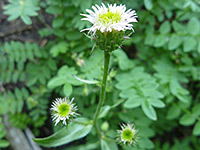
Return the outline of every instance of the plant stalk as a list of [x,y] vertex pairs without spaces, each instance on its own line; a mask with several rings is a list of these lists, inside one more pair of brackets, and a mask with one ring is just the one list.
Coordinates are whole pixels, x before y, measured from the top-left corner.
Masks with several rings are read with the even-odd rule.
[[110,52],[104,51],[104,66],[103,77],[101,89],[100,94],[100,98],[96,111],[94,116],[93,123],[97,132],[101,138],[102,136],[97,124],[97,121],[101,108],[102,107],[105,100],[106,90],[107,79],[109,67],[110,57],[111,55],[108,53]]

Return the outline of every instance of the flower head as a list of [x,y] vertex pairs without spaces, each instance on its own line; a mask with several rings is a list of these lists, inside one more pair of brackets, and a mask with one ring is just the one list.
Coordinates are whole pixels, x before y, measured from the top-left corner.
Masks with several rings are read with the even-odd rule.
[[121,4],[117,6],[116,3],[114,5],[110,4],[106,5],[108,6],[107,8],[103,2],[101,6],[96,5],[92,6],[93,10],[94,11],[87,9],[85,10],[90,14],[80,14],[86,18],[82,18],[82,20],[86,20],[92,23],[92,27],[81,30],[81,32],[84,31],[88,31],[88,35],[89,33],[91,35],[91,39],[96,41],[96,45],[102,50],[110,52],[119,48],[122,44],[122,43],[125,39],[125,32],[126,30],[130,30],[134,31],[133,28],[132,22],[137,22],[136,18],[137,18],[135,10],[130,9],[126,10],[126,6]]
[[116,2],[114,5],[110,4],[109,3],[107,8],[103,2],[101,6],[98,6],[97,4],[94,6],[92,6],[93,10],[94,11],[87,9],[85,10],[90,14],[82,14],[80,15],[87,17],[82,19],[82,20],[86,20],[92,23],[93,25],[92,27],[85,29],[81,30],[83,31],[87,30],[90,32],[88,33],[93,32],[94,35],[98,30],[103,33],[104,32],[111,32],[114,30],[118,31],[133,30],[132,26],[134,26],[130,23],[135,22],[137,22],[136,18],[137,18],[135,10],[129,9],[126,12],[126,6],[121,4],[118,6],[117,7]]
[[55,121],[55,125],[57,125],[59,121],[63,121],[63,124],[66,125],[66,121],[70,119],[74,116],[79,115],[76,113],[77,107],[73,102],[74,98],[73,97],[71,101],[69,101],[66,97],[64,98],[58,98],[53,102],[51,106],[52,106],[51,111],[52,109],[52,117],[53,119],[51,120]]
[[128,125],[122,124],[121,126],[121,130],[116,131],[119,133],[118,137],[119,135],[118,140],[119,142],[124,144],[133,145],[136,143],[137,137],[137,130],[135,130],[134,125],[135,124],[126,124]]

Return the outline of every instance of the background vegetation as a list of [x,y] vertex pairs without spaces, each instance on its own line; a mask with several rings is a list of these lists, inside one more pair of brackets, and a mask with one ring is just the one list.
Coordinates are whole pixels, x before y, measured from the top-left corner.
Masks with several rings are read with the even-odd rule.
[[[141,150],[151,149],[156,150],[198,150],[200,146],[200,98],[200,1],[198,0],[127,0],[112,0],[103,2],[122,4],[137,11],[138,19],[138,23],[134,24],[135,33],[133,34],[132,38],[124,43],[123,50],[117,50],[113,53],[111,63],[106,100],[104,108],[101,114],[101,128],[107,136],[115,138],[117,129],[119,129],[119,124],[123,122],[133,122],[138,130],[140,138],[137,145],[134,149]],[[24,30],[20,30],[20,35],[17,37],[25,37],[13,40],[12,33],[6,34],[2,29],[0,33],[1,40],[0,49],[0,113],[2,118],[5,114],[9,116],[9,121],[12,125],[21,129],[31,128],[36,137],[44,137],[61,128],[61,124],[55,127],[51,121],[49,109],[52,101],[57,97],[63,97],[67,96],[74,97],[79,109],[79,113],[83,116],[91,119],[95,111],[98,100],[99,88],[94,85],[90,85],[82,84],[72,77],[73,74],[85,79],[101,79],[103,60],[102,51],[95,49],[91,56],[90,53],[93,43],[79,31],[91,25],[86,21],[81,21],[80,13],[84,13],[86,8],[91,8],[92,5],[101,3],[101,1],[93,0],[17,0],[10,0],[8,1],[3,1],[4,5],[2,24],[2,28],[16,21],[22,20],[26,25]],[[74,142],[62,149],[71,150],[94,150],[99,149],[100,144],[94,131],[90,135],[78,142]],[[4,125],[0,117],[0,148],[4,148],[9,146],[9,142],[5,138]],[[121,146],[119,149],[129,150],[134,148]],[[5,19],[12,22],[8,23]],[[6,19],[4,15],[9,16]]]

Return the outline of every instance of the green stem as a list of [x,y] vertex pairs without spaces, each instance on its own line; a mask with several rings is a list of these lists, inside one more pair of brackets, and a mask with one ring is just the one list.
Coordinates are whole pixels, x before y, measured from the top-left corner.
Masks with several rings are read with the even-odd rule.
[[101,138],[101,133],[98,127],[97,122],[98,117],[102,106],[104,102],[106,93],[106,88],[107,80],[108,72],[109,68],[110,56],[109,52],[105,51],[104,52],[104,69],[103,76],[102,85],[100,93],[100,98],[96,111],[94,116],[93,123],[97,132]]

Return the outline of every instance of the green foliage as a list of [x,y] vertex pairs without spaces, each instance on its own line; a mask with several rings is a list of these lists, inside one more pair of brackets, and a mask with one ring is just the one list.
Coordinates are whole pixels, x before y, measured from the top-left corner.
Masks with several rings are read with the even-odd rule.
[[14,114],[10,115],[9,122],[11,122],[13,126],[23,129],[25,129],[27,126],[31,121],[31,119],[27,114],[23,113],[24,114],[19,113],[18,114]]
[[[47,57],[47,53],[42,50],[37,44],[28,42],[24,43],[14,41],[8,42],[10,43],[5,42],[1,48],[0,63],[0,83],[2,92],[0,94],[0,103],[1,101],[0,110],[0,114],[9,114],[9,120],[12,124],[12,125],[22,129],[26,128],[29,125],[33,125],[36,133],[38,130],[37,128],[43,126],[47,118],[48,101],[45,96],[46,92],[47,93],[45,85],[47,80],[51,77],[52,72],[56,67],[55,61],[52,59],[45,60]],[[24,112],[23,108],[28,108],[29,112]]]
[[9,15],[8,21],[9,19],[9,21],[17,19],[19,16],[23,21],[24,23],[28,25],[32,24],[32,22],[30,18],[32,16],[36,16],[38,15],[37,11],[40,9],[37,5],[38,5],[39,0],[31,1],[33,0],[9,0],[9,4],[8,4],[3,8],[5,9],[4,14]]
[[[187,150],[198,150],[200,142],[198,137],[200,134],[200,106],[199,102],[200,64],[199,58],[200,52],[200,19],[199,15],[200,9],[198,0],[182,0],[178,1],[166,0],[159,0],[155,1],[151,0],[118,0],[118,4],[123,3],[129,8],[135,9],[138,16],[138,23],[133,25],[135,31],[132,38],[124,43],[123,50],[119,49],[113,52],[108,80],[107,94],[105,104],[100,113],[98,125],[107,138],[115,139],[119,123],[126,122],[134,123],[139,135],[137,146],[133,147],[118,145],[116,148],[116,143],[111,143],[105,139],[99,140],[95,131],[91,129],[91,125],[86,125],[73,123],[66,128],[71,128],[70,130],[62,129],[58,133],[65,137],[61,140],[57,139],[59,142],[49,145],[50,140],[56,138],[57,134],[44,140],[38,139],[41,144],[51,146],[55,146],[68,143],[66,150],[91,150],[100,149],[107,150],[111,149],[134,150],[145,150],[150,149],[161,150],[178,150],[182,149]],[[45,125],[48,114],[51,101],[56,97],[60,97],[69,96],[74,97],[79,109],[81,116],[92,118],[97,106],[99,94],[99,87],[95,84],[85,85],[90,81],[100,81],[102,77],[103,54],[101,50],[96,49],[90,54],[93,44],[79,31],[91,25],[86,21],[81,21],[80,13],[84,13],[86,8],[91,9],[92,5],[101,3],[101,1],[81,0],[75,0],[71,1],[63,0],[59,1],[51,0],[42,1],[19,0],[12,0],[4,7],[4,13],[9,15],[9,20],[13,20],[19,17],[27,24],[31,24],[30,17],[39,14],[43,17],[51,16],[52,21],[48,27],[41,28],[38,33],[42,39],[48,39],[48,42],[42,47],[35,43],[12,41],[2,43],[0,49],[0,114],[9,114],[11,123],[16,126],[22,128],[30,125],[36,135],[41,135],[42,130],[38,127],[44,126],[50,129],[51,125]],[[105,1],[105,3],[117,3],[113,0]],[[84,136],[81,141],[71,142]],[[72,75],[78,76],[80,81],[76,80]],[[22,9],[22,4],[27,6]],[[38,10],[44,10],[46,14]],[[87,82],[79,82],[83,80]]]
[[20,42],[10,41],[12,42],[8,43],[6,42],[2,47],[3,52],[0,60],[0,65],[1,63],[2,68],[0,71],[1,74],[0,81],[6,83],[12,82],[17,83],[18,81],[22,82],[26,80],[26,75],[24,71],[25,67],[25,63],[28,61],[32,61],[36,60],[37,57],[40,58],[42,57],[42,53],[39,49],[39,48],[36,44],[32,44],[27,42],[24,44],[23,44]]
[[[33,140],[41,145],[48,147],[53,147],[62,145],[84,137],[91,131],[92,127],[91,123],[86,119],[84,118],[77,118],[74,123],[70,123],[67,127],[67,128],[65,127],[60,130],[53,135],[46,138],[40,139],[39,137]],[[78,121],[77,123],[75,122]]]
[[6,140],[4,138],[6,134],[6,131],[4,130],[4,126],[2,122],[2,117],[0,117],[0,148],[5,148],[9,146],[11,144]]
[[16,88],[15,87],[14,92],[13,92],[9,90],[8,89],[7,94],[2,95],[0,99],[3,105],[2,106],[2,110],[1,114],[5,114],[9,112],[10,113],[12,114],[19,113],[21,112],[24,105],[24,98],[25,100],[28,96],[28,91],[24,88],[20,89]]
[[144,68],[140,67],[139,67],[132,69],[130,72],[117,75],[116,78],[118,82],[116,86],[120,91],[121,89],[120,96],[120,97],[125,98],[128,100],[124,103],[124,107],[129,108],[135,108],[139,106],[141,106],[144,112],[149,118],[153,120],[157,120],[157,116],[154,107],[162,108],[166,105],[159,99],[163,98],[163,95],[157,90],[158,86],[158,85],[155,80],[152,76],[144,72]]
[[83,77],[89,79],[100,79],[101,71],[101,65],[103,65],[103,52],[99,50],[97,51],[96,49],[89,58],[85,59],[84,64],[80,69],[82,73],[83,72],[84,73]]
[[118,150],[116,143],[115,143],[111,141],[107,141],[102,139],[101,142],[101,149],[104,150]]
[[50,52],[54,58],[55,57],[57,56],[61,53],[62,54],[64,54],[69,50],[68,45],[66,42],[62,41],[63,42],[60,42],[56,45],[51,48]]
[[[182,102],[186,103],[189,102],[189,99],[187,95],[190,93],[180,85],[179,82],[183,83],[187,83],[188,81],[187,77],[186,77],[182,74],[174,67],[173,66],[170,61],[165,59],[166,58],[162,58],[162,59],[157,61],[154,66],[154,67],[157,72],[155,75],[159,80],[161,85],[165,85],[163,86],[170,88],[165,90],[169,93],[171,93],[176,97]],[[168,90],[170,91],[167,91]]]
[[62,68],[60,68],[58,72],[58,76],[55,77],[50,80],[48,84],[48,87],[53,89],[54,88],[58,87],[59,86],[64,85],[63,88],[63,92],[65,96],[70,96],[73,90],[72,87],[72,85],[80,85],[81,83],[72,76],[77,74],[77,72],[74,67],[70,68],[67,66],[62,66]]

